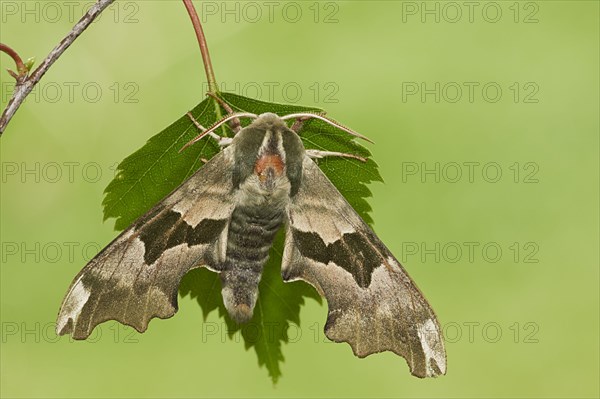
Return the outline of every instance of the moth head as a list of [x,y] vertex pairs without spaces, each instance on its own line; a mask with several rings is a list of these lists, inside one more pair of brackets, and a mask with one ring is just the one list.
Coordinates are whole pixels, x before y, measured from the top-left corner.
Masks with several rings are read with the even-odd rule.
[[[282,178],[286,178],[290,185],[289,195],[294,196],[299,188],[302,176],[302,164],[305,154],[305,150],[298,133],[303,121],[310,119],[318,119],[352,135],[372,142],[372,141],[331,119],[319,113],[307,112],[296,113],[280,116],[269,112],[258,115],[246,112],[231,113],[207,129],[202,128],[203,132],[182,147],[181,151],[209,134],[214,136],[214,132],[217,128],[230,121],[241,118],[250,118],[254,120],[235,135],[231,143],[234,150],[235,164],[233,172],[234,187],[238,187],[249,178],[258,176],[258,184],[268,191],[272,191],[280,185]],[[297,121],[290,129],[287,124],[288,119]]]
[[304,153],[304,147],[298,135],[288,127],[284,120],[272,113],[265,113],[258,116],[252,123],[241,130],[234,138],[233,142],[235,158],[234,183],[239,184],[250,178],[264,190],[270,192],[282,188],[288,194],[296,190],[300,182],[302,161]]

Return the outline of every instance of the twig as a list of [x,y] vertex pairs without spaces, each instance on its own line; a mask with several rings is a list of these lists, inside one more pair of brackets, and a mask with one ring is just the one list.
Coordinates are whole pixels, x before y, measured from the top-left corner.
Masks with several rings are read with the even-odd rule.
[[52,65],[79,36],[114,0],[98,0],[79,21],[75,25],[69,33],[48,55],[42,62],[21,84],[17,84],[10,100],[0,119],[0,135],[4,132],[5,128],[27,96]]
[[22,83],[26,79],[28,72],[28,70],[21,58],[16,51],[7,45],[0,43],[0,51],[1,51],[7,54],[14,60],[17,67],[17,73],[9,69],[6,70],[12,77],[16,79],[17,85]]
[[191,19],[196,35],[200,48],[208,83],[209,92],[214,93],[218,92],[218,88],[211,61],[205,36],[198,16],[191,0],[183,0],[183,2]]

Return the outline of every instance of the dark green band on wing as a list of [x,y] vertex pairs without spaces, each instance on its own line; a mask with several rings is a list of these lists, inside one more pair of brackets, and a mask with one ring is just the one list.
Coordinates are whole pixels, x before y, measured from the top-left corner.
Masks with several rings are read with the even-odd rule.
[[370,284],[373,270],[382,265],[382,257],[369,242],[369,240],[363,234],[356,232],[344,234],[340,239],[327,245],[317,233],[311,232],[305,232],[293,229],[293,237],[298,249],[302,255],[325,265],[332,262],[350,273],[358,285],[363,288],[367,288]]
[[173,211],[169,211],[156,217],[152,220],[148,222],[140,232],[139,239],[144,243],[145,247],[144,259],[146,264],[150,265],[156,261],[161,255],[166,250],[181,244],[186,244],[189,246],[211,243],[217,239],[227,224],[227,220],[204,219],[195,227],[188,225],[180,213]]

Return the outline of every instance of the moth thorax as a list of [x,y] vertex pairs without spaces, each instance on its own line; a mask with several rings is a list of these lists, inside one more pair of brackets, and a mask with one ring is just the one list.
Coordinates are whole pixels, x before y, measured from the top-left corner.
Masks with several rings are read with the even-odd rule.
[[284,174],[284,162],[279,154],[263,153],[257,160],[255,164],[254,173],[257,175],[260,182],[265,188],[271,191],[275,188],[277,179],[281,178]]
[[281,132],[276,130],[268,129],[265,133],[263,142],[258,152],[253,171],[258,178],[258,182],[268,191],[273,191],[276,187],[280,179],[285,176],[285,153],[283,146]]

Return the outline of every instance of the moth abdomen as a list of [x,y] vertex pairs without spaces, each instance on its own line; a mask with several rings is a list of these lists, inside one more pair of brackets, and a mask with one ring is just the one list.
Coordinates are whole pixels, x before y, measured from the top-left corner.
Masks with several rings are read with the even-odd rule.
[[264,265],[268,259],[269,253],[273,240],[283,221],[284,213],[276,208],[260,206],[241,206],[235,207],[229,224],[226,258],[221,270],[222,294],[225,306],[232,319],[239,323],[243,323],[251,320],[258,293],[258,287]]
[[252,318],[254,306],[258,295],[258,286],[262,273],[262,269],[258,271],[251,268],[236,267],[234,263],[233,267],[228,270],[221,272],[222,288],[222,295],[225,306],[231,318],[238,323],[243,323],[247,322]]

